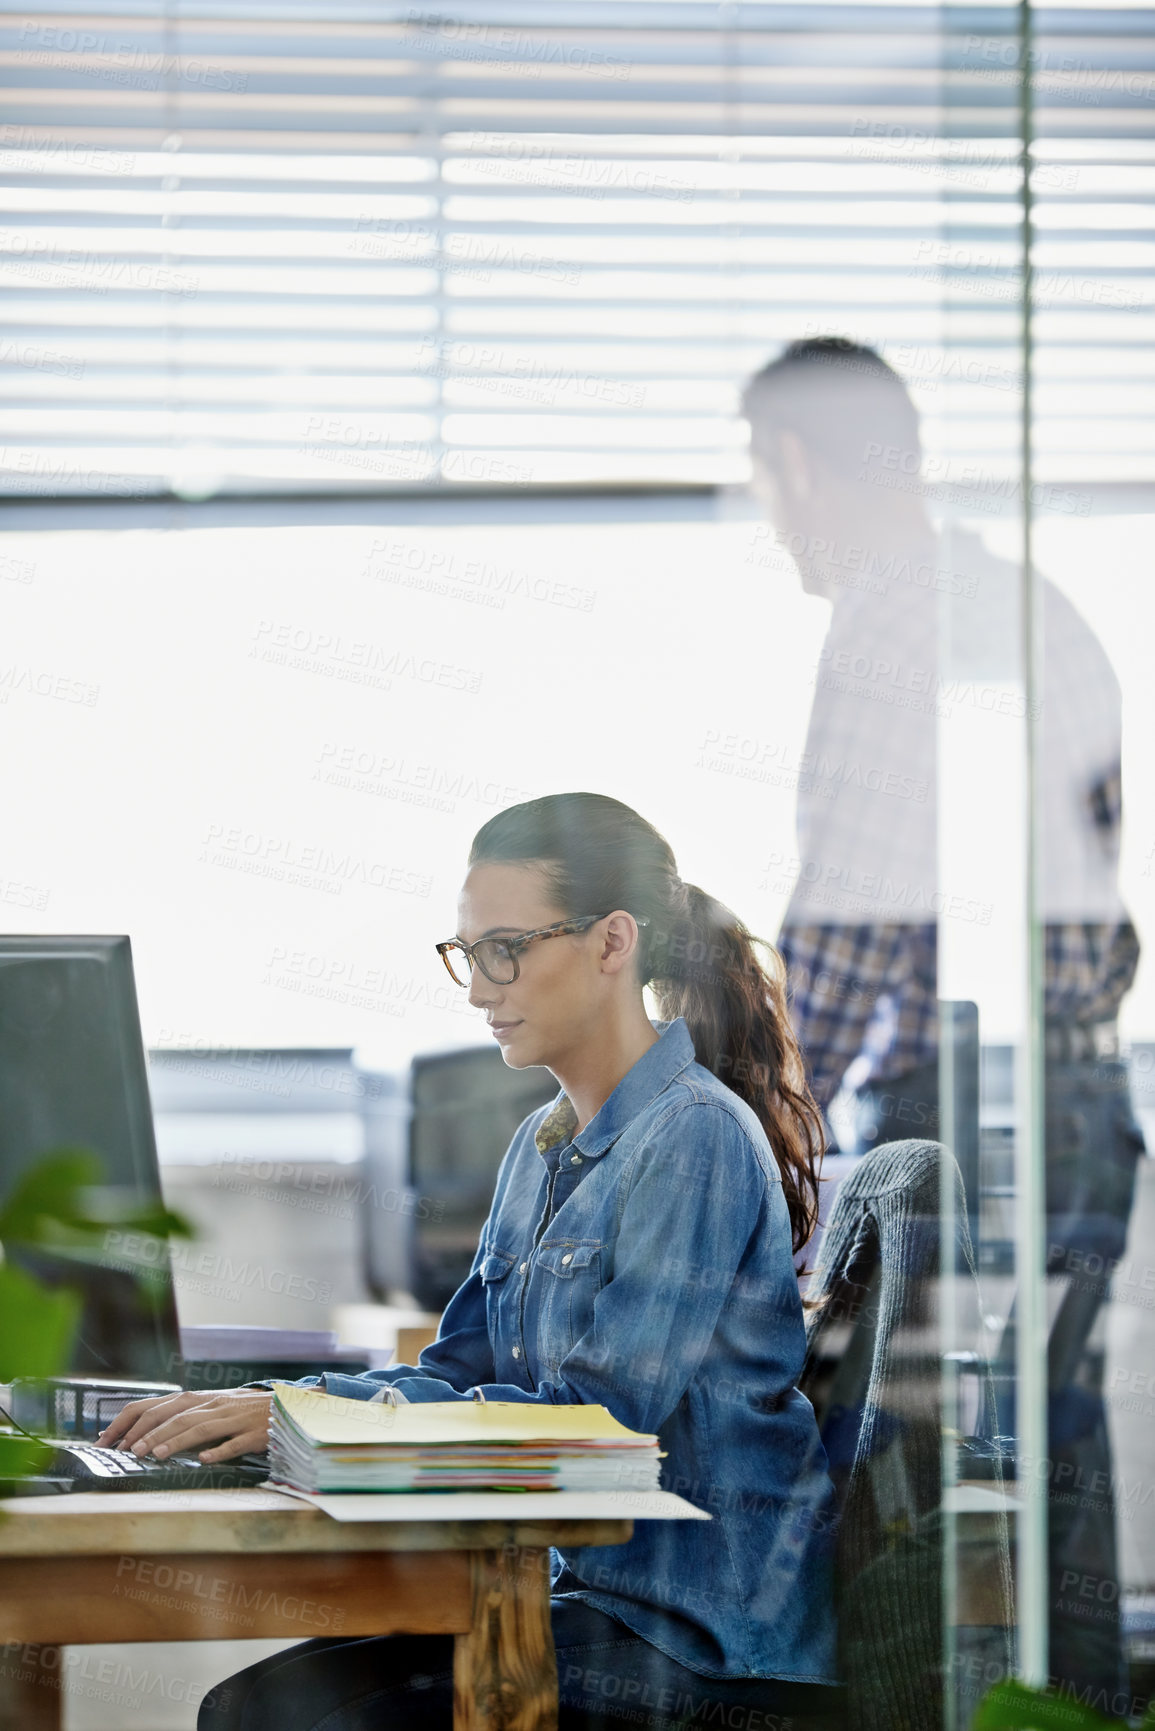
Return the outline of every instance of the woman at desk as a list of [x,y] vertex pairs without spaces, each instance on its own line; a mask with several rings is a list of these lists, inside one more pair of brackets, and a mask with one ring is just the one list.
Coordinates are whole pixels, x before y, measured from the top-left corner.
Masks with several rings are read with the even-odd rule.
[[[608,1724],[616,1701],[644,1700],[698,1718],[704,1701],[746,1711],[821,1717],[835,1676],[830,1574],[831,1488],[812,1410],[795,1385],[804,1359],[804,1329],[793,1259],[815,1223],[821,1128],[790,1027],[777,957],[765,965],[744,925],[706,894],[681,880],[667,841],[632,809],[604,796],[576,792],[538,799],[497,814],[475,837],[459,902],[458,936],[436,946],[447,968],[485,1017],[510,1067],[548,1066],[564,1091],[520,1126],[505,1158],[471,1271],[416,1366],[311,1379],[337,1395],[410,1401],[467,1399],[604,1404],[625,1426],[661,1437],[664,1486],[710,1511],[711,1522],[639,1522],[629,1545],[555,1553],[552,1606],[563,1728]],[[307,1642],[239,1673],[201,1713],[203,1731],[348,1731],[450,1723],[453,1638],[428,1636]],[[157,1454],[197,1448],[208,1462],[267,1446],[269,1394],[245,1390],[213,1397],[192,1393],[128,1407],[101,1439]],[[649,983],[665,1022],[650,1022],[642,992]]]

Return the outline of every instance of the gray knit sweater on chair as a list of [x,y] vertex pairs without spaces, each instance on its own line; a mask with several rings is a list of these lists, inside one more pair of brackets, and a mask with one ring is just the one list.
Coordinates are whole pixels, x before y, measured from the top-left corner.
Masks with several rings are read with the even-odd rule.
[[[840,1502],[837,1579],[840,1668],[848,1689],[847,1731],[936,1731],[943,1724],[943,1689],[948,1686],[943,1616],[943,1364],[940,1331],[940,1193],[944,1164],[954,1191],[955,1255],[947,1264],[975,1295],[975,1267],[958,1169],[952,1155],[937,1142],[907,1141],[882,1145],[864,1157],[838,1189],[807,1293],[809,1354],[801,1385],[815,1406]],[[984,1527],[985,1567],[994,1574],[1003,1636],[995,1640],[1010,1669],[1011,1592],[1005,1517]],[[979,1430],[992,1421],[991,1386],[982,1371]]]

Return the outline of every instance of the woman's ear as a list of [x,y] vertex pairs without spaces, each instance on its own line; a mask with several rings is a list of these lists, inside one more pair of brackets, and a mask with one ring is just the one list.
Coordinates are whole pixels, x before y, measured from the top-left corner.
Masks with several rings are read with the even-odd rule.
[[624,970],[636,955],[638,947],[639,933],[637,922],[631,914],[619,909],[610,915],[605,927],[600,961],[603,972],[616,974]]

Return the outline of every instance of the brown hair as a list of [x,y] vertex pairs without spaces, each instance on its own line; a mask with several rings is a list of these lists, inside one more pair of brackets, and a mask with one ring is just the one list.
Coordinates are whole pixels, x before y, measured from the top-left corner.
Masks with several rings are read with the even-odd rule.
[[640,984],[652,984],[662,1019],[685,1018],[698,1060],[750,1106],[762,1124],[779,1167],[796,1251],[808,1241],[817,1219],[817,1161],[825,1147],[822,1120],[806,1081],[803,1061],[788,1017],[784,966],[775,949],[755,938],[732,912],[696,886],[681,882],[670,846],[654,827],[622,802],[589,792],[551,795],[511,807],[490,819],[475,836],[468,862],[534,863],[544,868],[561,912],[570,917],[620,908],[647,922],[640,930]]

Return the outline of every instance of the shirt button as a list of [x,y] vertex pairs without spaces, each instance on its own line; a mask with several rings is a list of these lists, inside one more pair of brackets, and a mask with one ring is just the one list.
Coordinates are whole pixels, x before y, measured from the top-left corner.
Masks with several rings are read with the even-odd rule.
[[528,1265],[526,1261],[523,1261],[519,1266],[519,1273],[524,1274],[526,1271]]
[[572,1254],[566,1254],[561,1260],[563,1266],[572,1262]]
[[512,1347],[512,1355],[515,1360],[521,1358],[521,1349],[517,1346]]
[[571,1157],[571,1163],[576,1165],[581,1163],[582,1157],[579,1153],[574,1153]]

